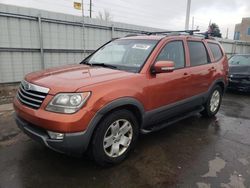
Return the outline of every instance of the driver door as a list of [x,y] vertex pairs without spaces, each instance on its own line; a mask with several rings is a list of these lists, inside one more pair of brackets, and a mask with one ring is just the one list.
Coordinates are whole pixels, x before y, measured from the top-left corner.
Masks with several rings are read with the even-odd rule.
[[175,62],[175,70],[172,72],[155,74],[151,74],[148,85],[148,91],[147,93],[149,97],[150,103],[150,108],[152,109],[149,113],[155,114],[150,119],[151,124],[154,123],[158,123],[180,112],[179,110],[184,110],[184,108],[180,106],[182,100],[186,99],[186,89],[188,85],[187,79],[188,77],[186,69],[186,61],[184,44],[183,40],[176,40],[167,42],[158,55],[156,61],[165,61],[169,60]]

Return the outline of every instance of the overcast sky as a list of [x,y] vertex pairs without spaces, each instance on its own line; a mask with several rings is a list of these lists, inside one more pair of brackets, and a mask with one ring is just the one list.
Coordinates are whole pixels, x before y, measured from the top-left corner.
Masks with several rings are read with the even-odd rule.
[[[177,30],[184,29],[187,0],[176,0],[172,1],[168,0],[119,0],[93,0],[93,17],[97,17],[98,12],[106,10],[110,12],[113,21],[117,21],[122,22],[139,25],[161,28],[171,30]],[[234,28],[235,24],[241,22],[242,17],[250,17],[250,0],[192,0],[190,19],[190,29],[192,26],[192,17],[194,17],[194,28],[198,27],[204,32],[207,28],[210,20],[218,24],[225,38],[227,28],[229,28],[229,38],[233,38]],[[73,1],[80,2],[80,0],[0,0],[1,3],[36,8],[76,15],[81,15],[81,11],[73,9]],[[84,0],[85,16],[89,16],[89,0]]]

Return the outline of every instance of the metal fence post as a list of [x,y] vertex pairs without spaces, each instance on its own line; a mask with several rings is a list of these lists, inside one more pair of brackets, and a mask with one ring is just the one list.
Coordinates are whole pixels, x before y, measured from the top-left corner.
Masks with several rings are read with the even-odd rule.
[[242,53],[243,55],[244,51],[244,45],[243,47],[244,43],[242,42],[240,46],[241,46],[240,50],[241,48],[240,53]]
[[42,21],[41,16],[39,13],[38,18],[39,33],[40,52],[41,60],[42,69],[45,69],[44,54],[43,44],[43,40],[42,25]]
[[83,51],[84,57],[85,59],[86,51],[85,38],[85,28],[84,17],[83,19],[82,28],[83,42]]
[[235,54],[236,52],[237,45],[237,41],[235,41],[232,45],[232,54]]
[[115,38],[114,37],[114,25],[112,23],[111,28],[111,39]]

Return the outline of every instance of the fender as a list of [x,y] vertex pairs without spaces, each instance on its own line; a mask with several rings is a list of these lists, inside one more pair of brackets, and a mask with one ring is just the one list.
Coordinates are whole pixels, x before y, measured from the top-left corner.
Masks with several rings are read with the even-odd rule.
[[118,107],[126,105],[132,105],[136,107],[137,107],[141,114],[142,116],[144,113],[144,108],[141,102],[140,103],[137,99],[130,97],[124,97],[114,100],[106,105],[97,112],[98,113],[103,115],[107,113],[109,111]]
[[104,116],[105,114],[113,109],[126,105],[132,105],[138,108],[143,118],[145,112],[142,103],[137,100],[137,99],[130,97],[123,97],[118,99],[117,99],[107,104],[98,111],[92,119],[89,124],[87,128],[84,132],[84,136],[82,142],[84,145],[83,151],[86,151],[90,142],[95,129],[100,121]]
[[216,85],[221,85],[222,83],[223,87],[223,95],[225,91],[227,86],[225,83],[224,79],[222,78],[218,78],[220,79],[215,80],[211,85],[208,90],[205,94],[204,96],[205,96],[204,102],[205,101],[206,101],[212,91],[212,90],[215,86]]

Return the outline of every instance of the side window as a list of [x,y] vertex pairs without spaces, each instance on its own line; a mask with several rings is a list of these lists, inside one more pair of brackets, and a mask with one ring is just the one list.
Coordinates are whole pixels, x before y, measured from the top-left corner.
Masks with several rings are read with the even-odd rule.
[[191,66],[194,66],[201,65],[209,63],[209,61],[207,51],[203,43],[198,41],[188,41],[189,52],[190,56],[190,62]]
[[213,56],[216,62],[217,61],[221,59],[223,55],[221,49],[218,44],[210,43],[208,43],[208,45],[212,52]]
[[166,45],[162,50],[158,56],[156,61],[160,61],[169,60],[174,61],[176,70],[177,69],[179,68],[183,68],[185,65],[185,59],[183,43],[182,41],[174,41],[166,44]]

